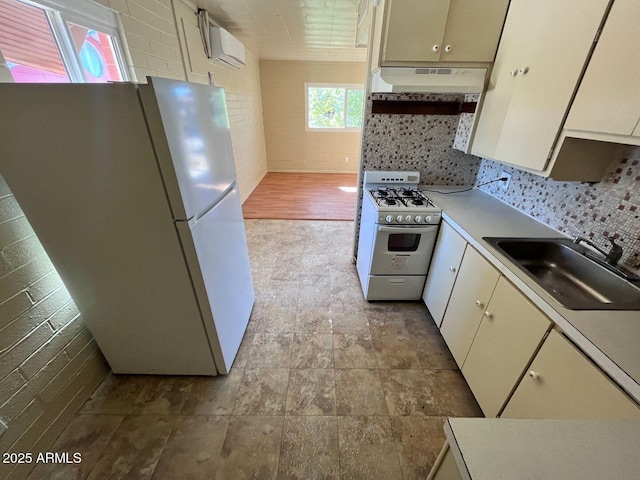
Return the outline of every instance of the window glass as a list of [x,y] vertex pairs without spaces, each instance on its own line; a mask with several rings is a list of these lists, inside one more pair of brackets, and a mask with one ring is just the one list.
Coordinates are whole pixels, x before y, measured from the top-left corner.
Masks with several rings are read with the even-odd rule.
[[123,80],[117,61],[116,53],[113,44],[113,39],[105,33],[73,23],[68,22],[68,27],[72,37],[73,43],[76,53],[79,57],[86,81],[92,83]]
[[[128,71],[122,61],[124,56],[117,40],[117,19],[113,11],[92,2],[79,0],[58,5],[47,0],[40,0],[28,3],[18,0],[0,0],[0,47],[14,81],[19,83],[38,82],[97,82],[120,81],[129,79]],[[55,8],[65,9],[60,11]]]
[[27,83],[40,82],[52,83],[69,82],[70,80],[59,50],[53,36],[44,10],[36,7],[13,0],[0,0],[0,47],[8,67],[15,82]]
[[323,130],[355,130],[361,128],[364,105],[364,89],[360,86],[330,85],[307,85],[306,93],[307,119],[307,128]]

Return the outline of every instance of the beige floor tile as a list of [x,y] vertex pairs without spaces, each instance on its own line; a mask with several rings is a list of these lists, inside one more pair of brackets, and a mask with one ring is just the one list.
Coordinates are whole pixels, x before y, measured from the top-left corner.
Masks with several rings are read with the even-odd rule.
[[295,334],[293,338],[293,344],[291,358],[291,368],[333,368],[333,348],[332,335],[328,334]]
[[412,337],[413,346],[417,353],[422,368],[434,370],[443,369],[454,370],[458,369],[457,365],[454,359],[446,345],[443,338],[439,335],[416,335]]
[[251,369],[247,367],[244,374],[239,390],[233,414],[242,416],[251,415],[284,415],[285,411],[286,399],[289,375],[289,369],[267,368],[261,368]]
[[219,375],[215,377],[199,377],[194,379],[191,390],[188,394],[183,407],[180,413],[184,415],[228,415],[232,414],[235,404],[238,392],[244,373],[244,368],[234,366],[228,375]]
[[293,334],[260,333],[256,333],[253,338],[250,353],[245,364],[247,368],[263,367],[286,368],[290,366],[291,353]]
[[[330,278],[328,273],[328,269],[324,269],[321,271],[310,273],[305,273],[301,275],[299,279],[301,287],[306,286],[316,286],[330,292]],[[327,273],[320,273],[325,271]]]
[[29,476],[28,480],[61,480],[86,478],[101,457],[105,449],[124,417],[123,415],[80,415],[74,418],[49,450],[53,452],[66,452],[70,455],[81,454],[81,462],[76,464],[37,464]]
[[437,415],[457,417],[479,417],[483,416],[481,410],[459,370],[425,370],[426,378],[433,396],[435,410],[433,414]]
[[267,305],[261,307],[256,315],[256,326],[254,332],[273,333],[293,333],[294,329],[297,310],[293,307]]
[[88,478],[92,480],[101,480],[109,478],[127,478],[144,480],[150,478],[173,428],[177,416],[141,415],[131,415],[125,417],[120,424],[93,470]]
[[331,480],[338,480],[340,471],[337,417],[306,416],[285,417],[283,431],[278,480],[287,480],[316,479]]
[[338,418],[340,453],[341,478],[347,480],[365,479],[370,480],[402,480],[402,475],[399,460],[395,447],[389,416],[347,416]]
[[218,459],[218,467],[214,479],[218,480],[245,479],[267,480],[276,478],[277,474],[282,432],[283,416],[271,417],[252,416],[242,417],[234,416],[230,420],[222,449]]
[[334,308],[332,311],[332,317],[334,328],[334,333],[345,334],[370,334],[369,320],[367,316],[364,312],[352,309]]
[[333,334],[333,351],[335,368],[377,368],[378,364],[373,344],[371,335],[365,334]]
[[394,312],[367,311],[367,316],[369,320],[372,334],[379,336],[380,335],[399,335],[408,336],[409,332],[406,326],[402,313]]
[[286,410],[286,415],[335,415],[336,411],[335,386],[335,377],[333,369],[291,369],[290,374],[287,397]]
[[136,399],[134,403],[131,412],[137,414],[150,414],[161,415],[176,414],[180,413],[192,387],[193,381],[195,377],[185,377],[157,376],[149,379]]
[[404,369],[400,370],[384,369],[380,369],[380,375],[388,410],[390,415],[432,415],[437,412],[430,386],[424,371],[417,369]]
[[388,415],[388,412],[378,370],[372,369],[335,369],[336,385],[336,406],[338,415]]
[[120,375],[110,374],[102,383],[91,396],[81,409],[81,413],[106,414],[126,414],[131,413],[134,404],[145,384],[153,377],[144,375]]
[[327,285],[301,285],[299,289],[299,294],[297,304],[298,308],[323,307],[331,307],[331,288]]
[[271,280],[268,284],[268,289],[260,290],[256,291],[256,300],[263,304],[268,305],[280,306],[287,305],[295,306],[297,303],[299,288],[299,282],[297,279],[294,281],[277,281]]
[[[332,284],[331,289],[331,306],[335,308],[358,309],[365,309],[369,306],[365,300],[359,284],[337,285],[338,286]],[[352,332],[343,332],[346,333],[354,333]]]
[[421,368],[417,352],[413,350],[412,338],[408,336],[398,335],[372,335],[375,350],[378,362],[379,368],[408,369],[417,369]]
[[445,441],[443,426],[447,417],[395,417],[391,416],[391,426],[396,447],[399,457],[404,480],[422,480],[426,479]]
[[152,475],[152,480],[169,480],[182,479],[205,480],[212,478],[217,470],[220,454],[231,417],[227,416],[209,416],[200,415],[196,416],[177,416],[173,431],[166,444]]
[[298,308],[296,316],[295,333],[332,333],[333,329],[333,325],[331,315],[331,307],[312,307],[310,308]]

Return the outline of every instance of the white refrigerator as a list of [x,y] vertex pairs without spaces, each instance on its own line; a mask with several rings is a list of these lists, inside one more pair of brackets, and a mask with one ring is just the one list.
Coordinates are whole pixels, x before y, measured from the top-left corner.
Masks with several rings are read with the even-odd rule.
[[245,332],[255,298],[231,141],[224,89],[159,78],[148,78],[148,84],[0,84],[0,102],[4,109],[0,119],[0,171],[10,187],[73,298],[114,373],[193,375],[213,375],[229,372]]

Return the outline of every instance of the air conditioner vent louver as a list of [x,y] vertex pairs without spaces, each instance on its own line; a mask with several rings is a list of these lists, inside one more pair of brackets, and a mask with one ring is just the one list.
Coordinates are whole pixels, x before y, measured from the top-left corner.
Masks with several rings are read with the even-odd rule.
[[415,70],[415,74],[420,75],[449,75],[453,73],[453,70],[450,68],[416,68]]

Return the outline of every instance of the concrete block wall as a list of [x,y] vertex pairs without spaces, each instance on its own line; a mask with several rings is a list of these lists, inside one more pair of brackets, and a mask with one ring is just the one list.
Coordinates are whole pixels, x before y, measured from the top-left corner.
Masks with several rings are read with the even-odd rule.
[[171,0],[97,0],[97,2],[119,13],[130,55],[129,63],[133,66],[138,82],[144,82],[146,76],[157,76],[185,80],[185,74],[180,51]]
[[[82,404],[105,377],[109,369],[75,305],[3,178],[0,175],[0,417],[9,428],[0,436],[0,452],[33,452],[46,451]],[[12,465],[0,463],[0,478],[24,478],[33,465]]]

